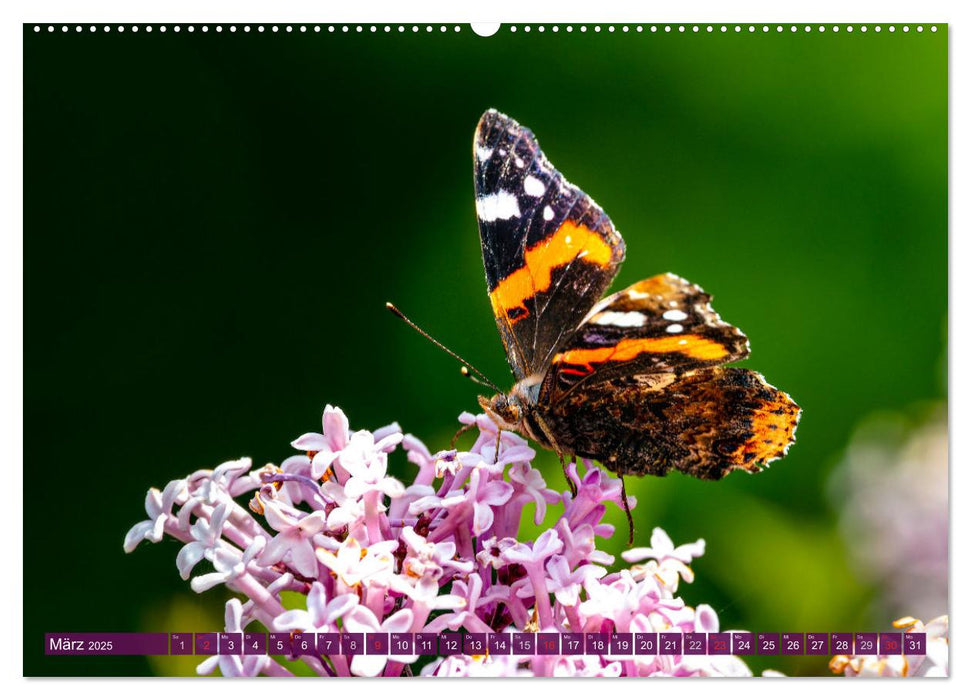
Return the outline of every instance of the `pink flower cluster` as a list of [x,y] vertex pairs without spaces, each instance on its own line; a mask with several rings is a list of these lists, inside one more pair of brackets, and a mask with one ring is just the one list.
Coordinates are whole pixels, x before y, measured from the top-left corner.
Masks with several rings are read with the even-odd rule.
[[[704,540],[677,547],[659,527],[653,530],[649,547],[637,547],[622,554],[629,567],[610,570],[615,558],[598,549],[598,540],[612,537],[615,527],[602,521],[608,505],[621,508],[621,483],[585,460],[582,474],[575,463],[568,468],[577,493],[553,491],[531,463],[536,454],[522,437],[507,431],[500,434],[486,415],[462,414],[460,422],[479,433],[470,450],[433,452],[395,424],[373,431],[351,431],[342,411],[328,406],[323,413],[323,432],[304,434],[291,444],[303,454],[255,470],[247,458],[197,472],[147,493],[147,519],[135,525],[126,536],[125,550],[131,552],[143,540],[158,542],[166,534],[185,543],[177,557],[178,571],[197,593],[221,584],[239,596],[226,603],[226,631],[255,630],[321,632],[435,632],[461,630],[476,633],[521,631],[588,632],[719,631],[718,616],[709,605],[689,606],[677,595],[679,581],[692,582],[691,561],[704,553]],[[416,656],[341,655],[296,657],[320,675],[393,676],[416,674],[439,676],[749,676],[750,669],[737,657],[663,655],[651,656],[454,656],[436,659],[419,669]],[[235,676],[292,674],[289,668],[272,656],[216,656],[201,662],[197,671]],[[409,486],[388,474],[389,455],[400,448],[417,469]],[[519,539],[525,505],[534,504],[535,524],[552,523],[532,541]],[[304,607],[286,610],[280,598],[286,590],[306,595]]]

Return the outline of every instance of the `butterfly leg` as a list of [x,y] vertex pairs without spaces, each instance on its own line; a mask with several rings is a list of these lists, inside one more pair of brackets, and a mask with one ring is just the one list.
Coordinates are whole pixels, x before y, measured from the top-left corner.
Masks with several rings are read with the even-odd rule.
[[634,525],[632,516],[628,501],[624,479],[624,477],[619,475],[618,477],[621,482],[621,492],[623,504],[628,524],[629,534],[627,545],[632,546],[634,539]]
[[[564,456],[564,452],[553,437],[553,433],[549,428],[546,422],[541,415],[534,414],[534,418],[539,426],[542,430],[549,445],[557,455],[560,461],[564,476],[573,497],[577,496],[577,487],[569,474]],[[573,461],[577,461],[575,455]]]
[[558,452],[557,455],[559,458],[564,477],[570,489],[572,498],[576,498],[578,492],[577,487],[570,475],[568,469],[568,463],[562,454]]
[[456,444],[459,437],[470,430],[475,427],[475,423],[471,424],[464,425],[455,433],[450,442],[450,449],[454,450]]
[[497,426],[497,433],[495,449],[494,454],[494,463],[498,462],[499,457],[499,453],[501,438],[502,429]]

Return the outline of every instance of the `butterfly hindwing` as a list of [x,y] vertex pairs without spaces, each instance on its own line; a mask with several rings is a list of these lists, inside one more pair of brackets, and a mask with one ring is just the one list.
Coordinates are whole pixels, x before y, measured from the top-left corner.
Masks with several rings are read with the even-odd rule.
[[664,476],[671,468],[701,479],[719,479],[734,470],[759,471],[763,465],[784,455],[793,439],[801,410],[787,394],[766,383],[759,373],[739,367],[712,367],[689,371],[683,375],[667,374],[630,376],[584,386],[551,406],[544,414],[544,420],[556,435],[559,447],[570,454],[599,460],[617,474]]
[[544,156],[531,131],[493,109],[482,115],[474,140],[475,184],[476,206],[484,264],[490,300],[511,367],[518,380],[545,370],[556,347],[572,332],[610,284],[624,256],[624,243],[607,216],[587,195],[566,181]]
[[721,320],[710,304],[710,296],[700,287],[669,273],[644,280],[606,298],[592,308],[581,324],[554,356],[545,388],[552,400],[582,383],[593,383],[635,374],[680,373],[699,368],[719,365],[744,359],[749,353],[748,341],[740,330]]

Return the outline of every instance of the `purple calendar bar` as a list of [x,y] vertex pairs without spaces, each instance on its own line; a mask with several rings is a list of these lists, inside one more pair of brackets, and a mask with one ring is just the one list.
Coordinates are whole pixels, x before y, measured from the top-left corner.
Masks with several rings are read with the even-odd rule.
[[50,655],[274,655],[284,656],[354,654],[409,656],[456,655],[590,655],[616,657],[666,655],[851,655],[926,655],[926,632],[826,633],[677,632],[643,633],[618,632],[610,633],[471,633],[453,632],[431,633],[289,633],[285,632],[153,633],[49,633],[45,635],[45,654]]
[[45,655],[167,655],[169,651],[169,635],[165,633],[46,633],[45,638]]

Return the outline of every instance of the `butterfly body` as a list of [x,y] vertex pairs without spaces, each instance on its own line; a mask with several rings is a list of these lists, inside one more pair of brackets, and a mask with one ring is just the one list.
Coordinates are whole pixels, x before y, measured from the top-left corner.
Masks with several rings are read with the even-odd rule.
[[482,116],[474,140],[476,205],[489,298],[516,383],[511,391],[478,401],[501,428],[523,432],[558,454],[594,458],[619,475],[664,475],[673,469],[702,479],[718,479],[735,469],[753,471],[785,453],[793,438],[800,410],[788,395],[766,383],[758,372],[725,365],[748,357],[749,343],[741,331],[720,319],[703,289],[673,274],[656,275],[602,299],[625,256],[625,243],[601,208],[587,195],[564,179],[545,157],[530,130],[492,109]]

